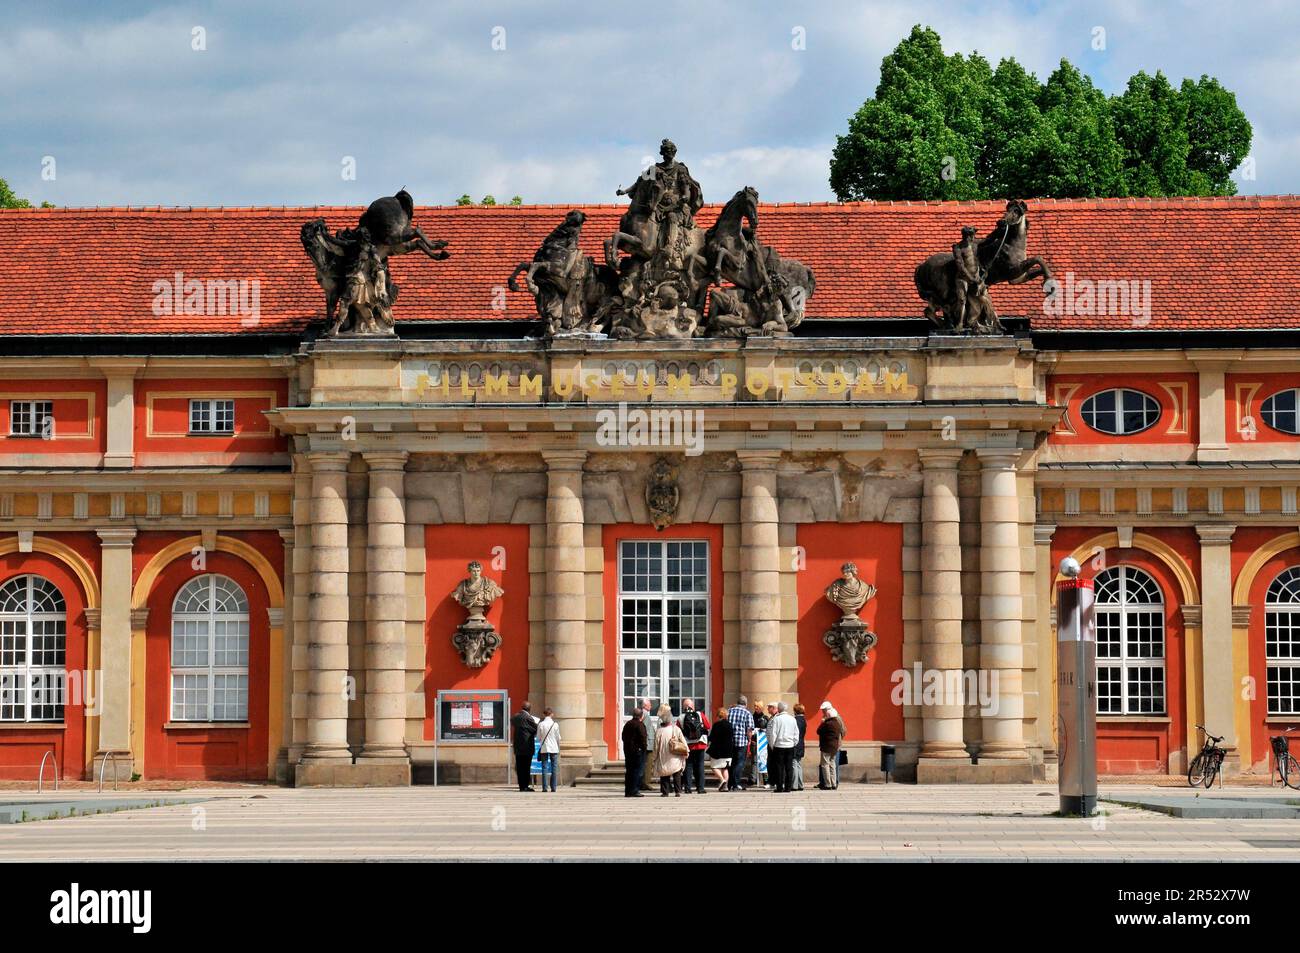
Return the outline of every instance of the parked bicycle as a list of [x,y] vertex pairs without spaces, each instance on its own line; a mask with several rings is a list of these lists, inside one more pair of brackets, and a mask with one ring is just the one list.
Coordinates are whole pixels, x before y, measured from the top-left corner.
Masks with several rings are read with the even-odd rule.
[[1270,741],[1275,760],[1275,768],[1278,776],[1284,786],[1300,790],[1300,762],[1289,752],[1289,741],[1287,737],[1296,728],[1288,728],[1280,735],[1271,737]]
[[1222,767],[1226,754],[1226,750],[1218,746],[1224,740],[1222,736],[1212,736],[1205,727],[1199,724],[1195,726],[1205,734],[1206,739],[1201,750],[1190,763],[1187,774],[1189,786],[1195,786],[1201,782],[1206,789],[1211,788]]

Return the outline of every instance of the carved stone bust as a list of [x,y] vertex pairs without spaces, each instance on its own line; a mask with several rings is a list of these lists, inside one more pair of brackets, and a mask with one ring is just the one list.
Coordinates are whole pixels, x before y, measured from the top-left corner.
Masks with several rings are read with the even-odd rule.
[[466,620],[458,626],[452,637],[452,642],[466,665],[476,669],[485,666],[502,643],[502,638],[485,618],[484,614],[494,601],[504,595],[504,590],[493,580],[483,575],[482,564],[473,560],[468,566],[469,576],[458,584],[452,594],[455,601],[468,611]]
[[842,577],[832,582],[825,592],[825,597],[842,610],[844,619],[857,619],[859,610],[876,594],[877,588],[859,578],[857,566],[851,562],[846,562],[841,569]]
[[482,565],[477,561],[472,561],[466,566],[470,576],[458,584],[453,595],[458,604],[466,609],[470,620],[484,618],[484,614],[494,601],[504,595],[504,590],[493,580],[483,575]]
[[851,668],[867,660],[868,652],[877,643],[878,638],[864,621],[859,618],[858,613],[867,602],[875,596],[877,588],[858,577],[858,567],[853,562],[846,562],[841,569],[842,576],[830,584],[825,591],[825,597],[842,611],[842,616],[822,637],[835,660]]

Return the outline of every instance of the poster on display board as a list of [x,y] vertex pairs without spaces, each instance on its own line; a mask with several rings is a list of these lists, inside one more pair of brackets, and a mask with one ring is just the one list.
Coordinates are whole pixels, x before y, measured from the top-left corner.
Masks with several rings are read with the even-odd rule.
[[504,691],[439,690],[436,697],[437,742],[448,744],[504,744],[508,741],[509,719],[508,693]]

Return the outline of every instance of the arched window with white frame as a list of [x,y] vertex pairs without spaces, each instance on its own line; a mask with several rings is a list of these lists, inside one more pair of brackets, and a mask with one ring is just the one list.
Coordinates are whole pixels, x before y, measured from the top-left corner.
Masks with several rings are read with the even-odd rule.
[[1265,647],[1268,715],[1285,716],[1300,714],[1300,566],[1293,566],[1282,571],[1270,584],[1265,597]]
[[1120,565],[1099,572],[1094,579],[1097,669],[1097,713],[1103,715],[1164,715],[1166,704],[1164,601],[1160,586],[1150,574],[1134,566]]
[[66,675],[66,602],[55,584],[41,576],[28,574],[13,577],[0,586],[0,722],[60,722],[64,715]]
[[172,608],[171,671],[171,720],[178,722],[243,722],[248,716],[249,604],[243,589],[230,578],[215,573],[193,578],[178,591]]

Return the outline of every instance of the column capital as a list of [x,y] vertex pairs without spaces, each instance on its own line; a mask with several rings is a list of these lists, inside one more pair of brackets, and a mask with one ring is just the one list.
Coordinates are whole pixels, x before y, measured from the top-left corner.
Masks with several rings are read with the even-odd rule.
[[936,470],[955,469],[960,463],[965,451],[961,448],[918,448],[916,452],[923,468],[929,470]]
[[313,471],[341,472],[346,470],[352,455],[351,451],[310,451],[304,455],[310,463]]
[[1050,545],[1053,537],[1057,529],[1057,524],[1037,523],[1034,526],[1034,541],[1035,545]]
[[549,470],[564,471],[581,470],[588,455],[588,451],[575,449],[542,450],[542,456]]
[[1231,612],[1232,620],[1232,624],[1234,628],[1249,628],[1252,609],[1250,604],[1244,605],[1234,605]]
[[398,450],[385,450],[363,452],[362,457],[371,470],[390,471],[403,471],[409,458],[409,452]]
[[133,631],[137,631],[144,630],[147,626],[149,610],[146,606],[145,608],[132,609],[130,615],[131,627]]
[[278,531],[283,543],[287,547],[294,547],[296,540],[296,530],[293,528],[280,528]]
[[136,530],[132,528],[97,529],[97,534],[101,541],[101,548],[131,548],[133,541],[137,534]]
[[99,630],[101,626],[102,609],[97,608],[88,608],[84,609],[84,618],[87,629],[92,630]]
[[975,450],[976,455],[984,469],[1014,469],[1024,452],[1021,448],[981,447]]
[[778,450],[737,450],[736,456],[743,469],[752,470],[774,469],[781,459],[782,451]]
[[1195,528],[1202,546],[1227,546],[1231,544],[1233,536],[1237,528],[1234,524],[1196,524]]
[[1184,625],[1188,627],[1195,627],[1199,628],[1203,623],[1203,608],[1201,604],[1194,604],[1188,603],[1182,605],[1181,609]]

